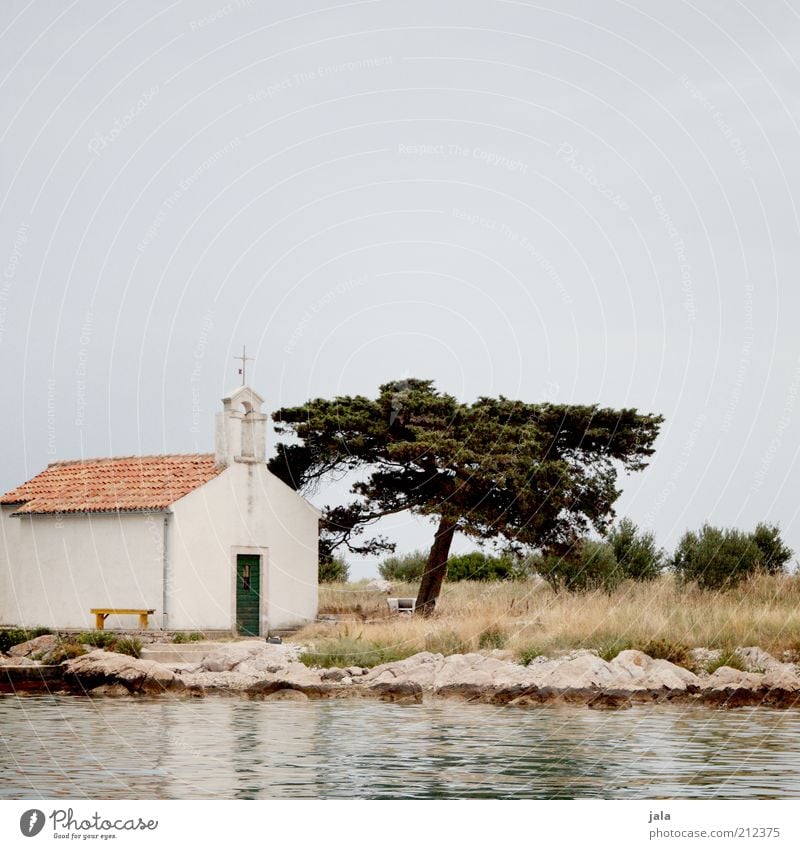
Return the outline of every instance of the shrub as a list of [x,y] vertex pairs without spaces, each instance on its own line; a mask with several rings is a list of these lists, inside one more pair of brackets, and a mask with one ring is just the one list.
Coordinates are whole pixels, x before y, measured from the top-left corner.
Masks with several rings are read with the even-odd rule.
[[481,649],[504,649],[508,640],[508,635],[505,630],[497,626],[490,626],[481,632],[478,639],[478,647]]
[[759,524],[754,532],[748,534],[736,529],[723,529],[704,524],[698,532],[686,532],[679,542],[672,559],[672,568],[683,581],[695,581],[702,589],[725,589],[733,586],[743,580],[763,571],[774,573],[783,572],[792,552],[783,544],[777,527]]
[[654,533],[650,531],[639,531],[635,523],[626,517],[610,530],[606,538],[612,549],[624,577],[639,581],[655,579],[661,572],[665,565],[664,551],[656,546]]
[[96,648],[107,648],[113,644],[118,638],[113,632],[97,631],[84,632],[74,637],[77,644],[92,646]]
[[121,654],[128,655],[137,658],[141,656],[142,643],[137,637],[121,637],[111,644],[108,650]]
[[386,580],[407,583],[413,583],[420,580],[427,564],[428,553],[422,550],[418,550],[404,555],[395,555],[387,557],[378,567],[379,575]]
[[653,658],[658,659],[664,659],[674,664],[685,667],[689,664],[691,660],[688,646],[682,643],[674,643],[665,639],[653,639],[641,647],[641,651]]
[[561,556],[551,554],[542,556],[537,563],[537,570],[556,592],[563,589],[573,592],[596,590],[613,591],[623,579],[624,575],[615,558],[613,548],[608,543],[585,539],[577,542],[568,553]]
[[618,638],[600,644],[597,648],[597,652],[599,657],[608,662],[612,661],[621,652],[633,648],[631,641],[626,638]]
[[349,567],[346,561],[341,557],[335,557],[330,560],[321,559],[319,563],[318,576],[320,583],[346,583],[349,578]]
[[518,579],[524,576],[524,570],[520,562],[510,557],[492,556],[479,551],[476,551],[448,558],[446,580],[454,582],[465,580],[482,581],[498,581],[514,579]]
[[520,664],[527,666],[536,658],[542,656],[546,656],[546,652],[545,647],[534,645],[532,646],[527,646],[519,650],[518,651],[517,656]]
[[5,653],[13,646],[26,642],[36,637],[51,633],[51,629],[40,627],[27,628],[15,627],[0,630],[0,652]]
[[299,661],[309,667],[323,668],[357,666],[370,668],[385,663],[404,659],[414,653],[412,649],[404,649],[399,646],[382,646],[377,643],[364,641],[357,637],[342,636],[338,638],[320,642],[310,649],[300,654]]
[[80,656],[86,652],[86,648],[84,644],[74,643],[62,643],[60,642],[48,653],[42,656],[42,662],[47,665],[58,665],[67,660]]
[[469,643],[461,638],[455,631],[449,630],[436,632],[427,634],[425,638],[424,650],[436,654],[448,655],[469,653],[471,649]]
[[723,649],[719,657],[708,661],[706,665],[706,671],[711,674],[721,667],[726,666],[741,671],[747,671],[744,659],[732,649]]
[[783,573],[788,562],[794,552],[783,543],[778,526],[759,523],[751,536],[760,553],[759,562],[760,569],[770,574],[776,574]]

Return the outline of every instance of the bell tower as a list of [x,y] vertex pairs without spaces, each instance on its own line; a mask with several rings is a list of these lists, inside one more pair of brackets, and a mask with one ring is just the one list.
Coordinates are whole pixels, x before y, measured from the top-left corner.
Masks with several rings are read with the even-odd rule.
[[234,462],[264,463],[266,459],[266,426],[268,415],[260,411],[264,399],[249,386],[242,385],[223,399],[223,410],[215,415],[215,458],[217,466],[227,466]]

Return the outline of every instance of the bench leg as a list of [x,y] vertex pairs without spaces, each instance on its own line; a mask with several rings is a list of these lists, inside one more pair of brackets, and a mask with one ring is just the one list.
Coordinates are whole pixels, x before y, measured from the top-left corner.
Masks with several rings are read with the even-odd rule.
[[95,614],[96,618],[96,630],[104,630],[104,624],[107,614],[97,613],[99,614]]
[[141,630],[146,630],[148,626],[148,613],[139,613],[139,626]]

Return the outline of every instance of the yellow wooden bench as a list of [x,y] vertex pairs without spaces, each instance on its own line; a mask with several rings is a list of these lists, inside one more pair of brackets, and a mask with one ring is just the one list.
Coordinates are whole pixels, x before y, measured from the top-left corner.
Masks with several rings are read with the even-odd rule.
[[143,630],[147,629],[148,625],[148,615],[155,613],[155,609],[131,609],[109,608],[100,608],[89,611],[96,616],[96,630],[104,630],[105,619],[110,615],[139,615],[139,627]]

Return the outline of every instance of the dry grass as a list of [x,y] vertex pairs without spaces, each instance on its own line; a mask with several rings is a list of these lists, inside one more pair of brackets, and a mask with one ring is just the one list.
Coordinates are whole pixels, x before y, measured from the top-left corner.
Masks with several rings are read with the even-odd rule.
[[[724,593],[679,585],[672,576],[663,576],[652,583],[626,583],[610,595],[599,592],[581,594],[555,593],[541,581],[494,583],[465,582],[445,585],[434,619],[389,615],[384,594],[366,590],[364,583],[320,586],[320,611],[345,617],[334,623],[318,622],[303,628],[294,639],[310,644],[344,638],[387,648],[403,655],[425,650],[451,653],[503,646],[524,657],[577,648],[592,648],[609,657],[624,648],[659,644],[692,647],[727,648],[757,645],[775,654],[800,650],[800,576],[760,576]],[[416,595],[415,585],[395,585],[392,595]]]

